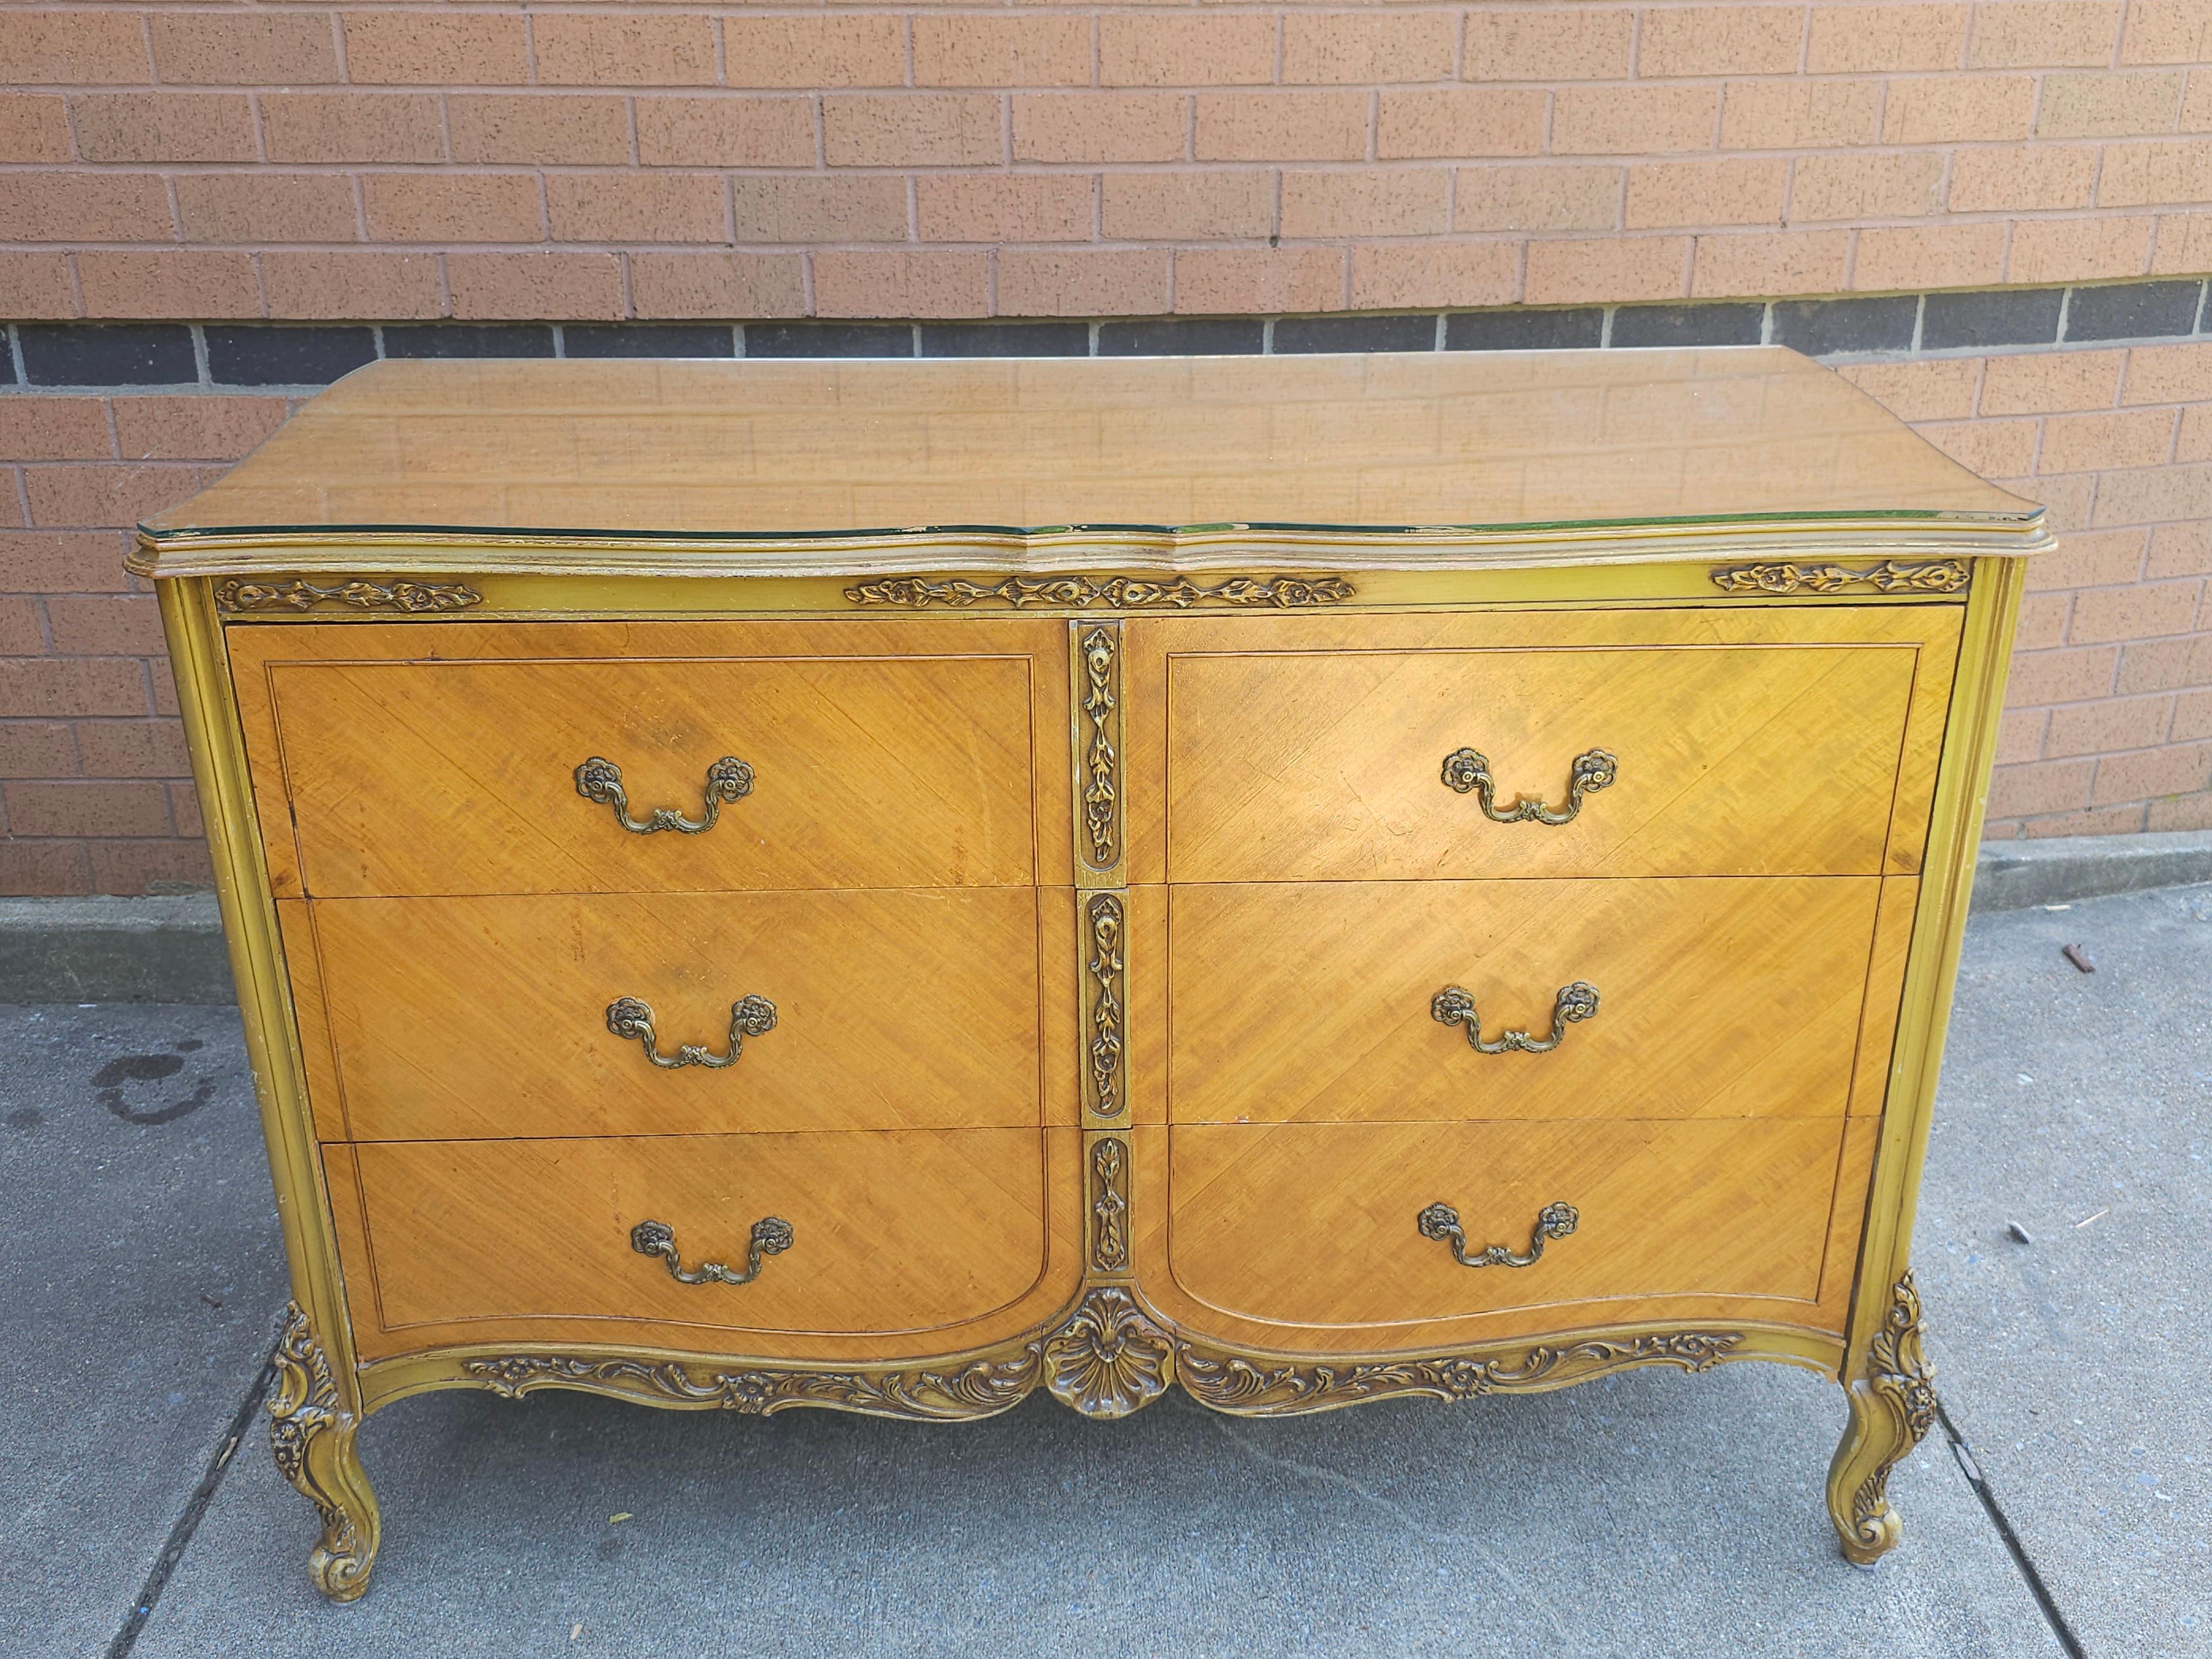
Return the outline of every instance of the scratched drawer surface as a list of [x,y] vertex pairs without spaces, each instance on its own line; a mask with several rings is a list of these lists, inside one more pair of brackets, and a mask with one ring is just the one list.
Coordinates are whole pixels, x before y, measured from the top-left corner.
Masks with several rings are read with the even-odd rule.
[[612,1323],[762,1334],[900,1334],[954,1328],[1024,1301],[1048,1267],[1048,1135],[1027,1131],[426,1143],[326,1148],[325,1166],[339,1213],[348,1284],[373,1350],[404,1345],[410,1331],[444,1330],[464,1340],[618,1340]]
[[1917,871],[1957,629],[1955,607],[1779,616],[1725,611],[1327,619],[1168,620],[1132,626],[1139,682],[1164,702],[1164,718],[1143,742],[1164,775],[1164,878],[1180,881],[1340,880],[1561,875],[1866,874]]
[[1040,984],[1040,962],[1049,962],[1055,987],[1073,980],[1072,913],[1066,895],[1019,888],[757,894],[280,901],[319,1131],[323,1139],[368,1140],[801,1130],[1037,1126],[1051,1109],[1072,1114],[1073,1059],[1050,1070],[1046,1055],[1072,1051],[1072,999]]
[[1170,1269],[1183,1294],[1225,1315],[1291,1327],[1377,1327],[1376,1347],[1389,1346],[1381,1328],[1519,1308],[1560,1307],[1565,1322],[1577,1302],[1679,1297],[1771,1297],[1778,1319],[1800,1316],[1818,1295],[1844,1125],[1831,1120],[1744,1122],[1176,1127],[1169,1131]]
[[1170,890],[1170,1120],[1175,1122],[1832,1116],[1848,1109],[1882,883],[1870,877],[1179,885]]
[[[228,634],[275,890],[325,896],[1017,885],[1053,878],[1064,852],[1066,636],[1054,625],[996,617],[949,624],[828,622],[234,626]],[[1058,835],[1039,836],[1040,803]]]

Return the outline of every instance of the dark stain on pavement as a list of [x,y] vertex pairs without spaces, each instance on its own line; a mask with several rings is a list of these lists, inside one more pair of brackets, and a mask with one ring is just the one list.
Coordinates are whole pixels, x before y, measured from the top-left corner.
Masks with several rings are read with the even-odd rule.
[[184,1060],[173,1054],[125,1056],[106,1063],[94,1075],[92,1081],[106,1109],[123,1121],[143,1126],[158,1126],[176,1121],[203,1107],[212,1098],[215,1085],[213,1078],[201,1078],[190,1095],[149,1111],[133,1109],[125,1097],[125,1084],[158,1082],[176,1075],[184,1067]]
[[7,1127],[12,1129],[27,1131],[36,1128],[43,1122],[43,1114],[38,1109],[26,1108],[9,1113],[5,1120]]

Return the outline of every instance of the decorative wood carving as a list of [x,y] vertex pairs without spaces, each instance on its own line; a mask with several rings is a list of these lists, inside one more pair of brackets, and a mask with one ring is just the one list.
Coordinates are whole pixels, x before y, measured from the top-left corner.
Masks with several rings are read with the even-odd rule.
[[1091,1250],[1091,1267],[1101,1272],[1119,1273],[1127,1268],[1128,1156],[1126,1143],[1116,1136],[1103,1136],[1092,1140],[1090,1161],[1092,1224]]
[[1803,564],[1790,562],[1715,568],[1710,572],[1712,581],[1724,592],[1778,594],[1840,592],[1864,584],[1883,592],[1954,593],[1965,590],[1971,581],[1969,567],[1963,560],[1948,559],[1914,563],[1887,560],[1869,568],[1856,568],[1834,564]]
[[963,1366],[938,1370],[836,1371],[764,1367],[731,1370],[640,1358],[519,1355],[465,1360],[465,1373],[505,1397],[517,1398],[542,1388],[570,1387],[666,1405],[724,1409],[762,1416],[800,1406],[823,1407],[889,1417],[938,1421],[988,1416],[1017,1405],[1036,1382],[1039,1345],[1032,1343],[1009,1357],[977,1359]]
[[1119,634],[1116,628],[1108,625],[1085,629],[1081,638],[1081,654],[1085,673],[1081,707],[1091,725],[1091,738],[1084,757],[1083,803],[1084,825],[1090,845],[1086,858],[1093,870],[1110,871],[1119,860],[1121,813],[1119,742],[1121,731]]
[[1046,1385],[1060,1401],[1089,1418],[1115,1419],[1127,1415],[1161,1395],[1173,1373],[1174,1346],[1169,1335],[1148,1317],[1128,1291],[1114,1286],[1093,1288],[1085,1297],[1072,1318],[1042,1343]]
[[1106,891],[1090,897],[1085,907],[1087,956],[1085,987],[1089,1030],[1085,1075],[1086,1108],[1099,1117],[1120,1117],[1125,1107],[1121,1063],[1125,1044],[1126,970],[1124,957],[1125,908],[1121,895]]
[[1870,1344],[1867,1387],[1875,1403],[1887,1414],[1888,1453],[1856,1487],[1850,1504],[1850,1525],[1855,1541],[1871,1556],[1881,1553],[1895,1541],[1896,1526],[1887,1499],[1887,1480],[1893,1468],[1925,1437],[1938,1411],[1932,1369],[1923,1352],[1924,1320],[1913,1275],[1909,1270],[1894,1285],[1884,1322]]
[[325,587],[302,580],[269,584],[230,580],[216,589],[216,608],[229,612],[287,609],[303,612],[325,603],[340,604],[361,610],[391,609],[412,614],[445,612],[472,607],[483,602],[479,592],[463,584],[421,583],[402,580],[386,583],[355,579]]
[[321,1536],[308,1561],[310,1579],[322,1594],[334,1601],[352,1601],[365,1592],[377,1549],[380,1528],[375,1503],[353,1453],[354,1419],[343,1409],[329,1362],[302,1308],[291,1302],[272,1358],[276,1382],[267,1403],[272,1456],[279,1471],[294,1487],[315,1504],[322,1522]]
[[1083,610],[1097,605],[1116,610],[1187,609],[1203,605],[1285,609],[1340,604],[1355,596],[1352,585],[1338,577],[1306,577],[1285,574],[1233,578],[1208,586],[1182,577],[1161,580],[1087,574],[1037,578],[1012,576],[994,584],[980,584],[959,579],[892,578],[865,582],[844,590],[848,600],[857,605],[925,608],[934,605],[964,607],[991,600],[1020,608],[1032,604]]

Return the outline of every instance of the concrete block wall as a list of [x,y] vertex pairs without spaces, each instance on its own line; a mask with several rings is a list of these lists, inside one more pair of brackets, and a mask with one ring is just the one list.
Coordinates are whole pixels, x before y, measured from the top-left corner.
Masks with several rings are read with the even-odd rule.
[[1990,818],[1995,836],[2212,825],[2212,0],[1407,3],[505,4],[409,0],[376,6],[242,3],[12,7],[0,18],[0,892],[158,891],[206,877],[150,597],[118,564],[127,526],[245,453],[299,397],[377,354],[1419,349],[1774,338],[1822,355],[1965,461],[2050,502],[2064,540],[2030,599]]

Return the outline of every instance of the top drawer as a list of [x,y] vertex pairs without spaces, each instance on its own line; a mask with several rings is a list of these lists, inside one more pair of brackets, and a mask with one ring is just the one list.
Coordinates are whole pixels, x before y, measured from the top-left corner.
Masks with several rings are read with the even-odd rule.
[[[227,634],[270,865],[277,896],[418,895],[1029,885],[1066,880],[1067,836],[1038,834],[1065,795],[1066,648],[1060,624],[1001,620],[234,625]],[[662,808],[702,830],[642,830]]]
[[1184,882],[1908,872],[1917,870],[1958,636],[1956,605],[1404,616],[1166,620],[1131,625],[1133,749],[1164,778],[1163,812],[1142,821],[1143,791],[1130,791],[1135,879]]

